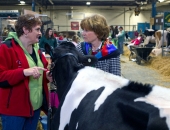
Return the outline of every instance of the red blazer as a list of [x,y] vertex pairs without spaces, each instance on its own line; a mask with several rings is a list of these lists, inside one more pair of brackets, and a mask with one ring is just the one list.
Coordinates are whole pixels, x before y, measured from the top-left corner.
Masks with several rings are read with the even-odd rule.
[[[14,116],[19,116],[30,117],[34,114],[33,112],[33,108],[31,104],[30,98],[29,83],[29,77],[25,77],[23,73],[23,70],[30,67],[29,66],[26,57],[22,49],[19,45],[19,44],[14,41],[12,38],[11,42],[0,44],[0,61],[1,59],[0,68],[0,114],[2,114]],[[43,77],[43,86],[44,104],[43,109],[46,113],[47,112],[49,101],[48,90],[47,83],[48,81],[46,77],[46,72],[44,72]],[[48,63],[45,57],[39,52],[42,61],[45,69],[46,68],[47,68]]]

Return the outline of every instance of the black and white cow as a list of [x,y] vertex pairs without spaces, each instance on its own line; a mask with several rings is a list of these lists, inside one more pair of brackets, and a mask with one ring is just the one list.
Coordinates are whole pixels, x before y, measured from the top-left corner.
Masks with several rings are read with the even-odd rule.
[[155,42],[156,44],[155,40],[155,36],[154,36],[156,31],[152,29],[146,29],[144,32],[145,37],[144,42],[144,46],[149,47],[151,47],[155,46]]
[[170,130],[170,89],[154,85],[145,84],[145,85],[131,81],[127,79],[122,78],[92,67],[84,66],[85,65],[93,65],[97,60],[92,56],[84,56],[80,54],[72,43],[68,42],[63,42],[54,50],[54,54],[48,45],[46,47],[46,51],[51,55],[52,59],[52,67],[51,69],[53,77],[58,89],[60,104],[58,109],[54,116],[52,123],[52,130]]

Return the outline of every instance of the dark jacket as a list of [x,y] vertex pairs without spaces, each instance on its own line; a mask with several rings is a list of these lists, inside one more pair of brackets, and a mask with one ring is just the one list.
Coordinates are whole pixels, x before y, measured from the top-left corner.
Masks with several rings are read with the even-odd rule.
[[51,47],[56,48],[57,46],[57,42],[56,38],[51,38],[47,39],[45,36],[41,37],[39,45],[41,49],[42,47],[44,49],[45,42],[46,43],[48,43]]

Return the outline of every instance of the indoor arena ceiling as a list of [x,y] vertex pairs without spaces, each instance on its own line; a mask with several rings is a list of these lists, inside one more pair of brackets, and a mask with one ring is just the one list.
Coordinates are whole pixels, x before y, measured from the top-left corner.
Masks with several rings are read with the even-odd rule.
[[[10,7],[15,6],[17,9],[17,6],[23,6],[21,7],[27,6],[32,7],[32,4],[34,1],[35,5],[35,6],[42,7],[47,9],[52,8],[49,6],[52,6],[56,8],[70,9],[70,8],[72,9],[76,7],[80,8],[83,6],[87,6],[96,8],[107,9],[117,9],[121,7],[119,6],[123,6],[122,9],[124,8],[128,9],[132,9],[136,7],[136,6],[140,6],[141,8],[141,10],[151,10],[152,6],[151,3],[153,2],[157,2],[156,6],[158,7],[156,8],[160,8],[164,9],[164,7],[170,6],[170,0],[0,0],[0,10],[6,8],[6,6]],[[24,4],[20,4],[21,1],[23,1],[26,3]],[[90,5],[86,5],[87,2],[90,2]],[[4,5],[4,8],[3,7]]]
[[[90,2],[92,4],[89,6],[135,6],[137,5],[136,0],[4,0],[0,0],[0,6],[15,6],[20,4],[20,1],[25,1],[26,6],[27,5],[31,5],[30,6],[32,5],[32,1],[34,1],[36,5],[47,6],[52,6],[50,5],[59,6],[86,6],[86,2]],[[137,0],[138,1],[140,0]]]

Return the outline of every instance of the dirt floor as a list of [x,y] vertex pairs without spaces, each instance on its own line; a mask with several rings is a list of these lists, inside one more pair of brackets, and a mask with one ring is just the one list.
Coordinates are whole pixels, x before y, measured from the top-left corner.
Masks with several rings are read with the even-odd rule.
[[169,87],[170,89],[170,57],[152,57],[147,63],[143,62],[142,63],[141,65],[136,64],[136,62],[130,61],[129,62],[129,57],[130,51],[129,51],[126,46],[124,49],[125,52],[124,55],[121,56],[121,60],[122,76],[128,79],[139,82],[146,83],[154,84],[159,85],[165,87]]

